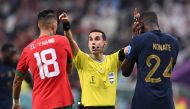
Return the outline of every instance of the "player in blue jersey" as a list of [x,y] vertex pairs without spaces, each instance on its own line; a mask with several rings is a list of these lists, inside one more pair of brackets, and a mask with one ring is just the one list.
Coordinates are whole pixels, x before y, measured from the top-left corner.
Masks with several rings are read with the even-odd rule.
[[14,77],[14,73],[16,66],[16,62],[13,61],[13,56],[15,55],[16,51],[15,47],[11,44],[7,43],[2,46],[1,51],[2,56],[0,60],[0,109],[11,109],[12,103],[12,84]]
[[135,91],[132,103],[131,109],[175,109],[174,105],[173,98],[171,78],[171,73],[176,62],[179,49],[179,47],[176,38],[171,35],[161,32],[159,28],[157,17],[156,13],[152,12],[144,12],[142,13],[137,13],[139,14],[138,19],[133,29],[135,35],[131,41],[128,47],[128,53],[126,54],[126,58],[123,63],[122,66],[122,72],[125,77],[128,77],[131,73],[133,69],[135,62],[137,65],[137,82]]
[[[14,77],[16,67],[17,59],[15,58],[16,54],[16,49],[13,44],[9,43],[5,43],[1,48],[1,55],[2,55],[0,59],[0,109],[11,109],[12,107],[12,85]],[[30,75],[27,75],[26,80],[29,84],[30,82],[31,88],[32,86],[32,81]]]

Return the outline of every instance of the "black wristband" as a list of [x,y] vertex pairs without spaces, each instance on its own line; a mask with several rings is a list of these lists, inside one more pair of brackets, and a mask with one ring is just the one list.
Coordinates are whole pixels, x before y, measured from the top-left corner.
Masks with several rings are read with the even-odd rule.
[[119,50],[119,60],[122,61],[126,58],[125,57],[124,49],[120,49],[122,50]]
[[62,22],[64,31],[68,31],[70,28],[70,22]]

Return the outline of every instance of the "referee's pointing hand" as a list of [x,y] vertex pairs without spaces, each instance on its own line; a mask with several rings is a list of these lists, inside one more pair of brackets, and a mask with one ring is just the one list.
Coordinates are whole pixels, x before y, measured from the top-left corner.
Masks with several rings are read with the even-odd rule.
[[64,22],[69,22],[69,20],[68,15],[64,12],[59,16],[59,20],[63,21]]

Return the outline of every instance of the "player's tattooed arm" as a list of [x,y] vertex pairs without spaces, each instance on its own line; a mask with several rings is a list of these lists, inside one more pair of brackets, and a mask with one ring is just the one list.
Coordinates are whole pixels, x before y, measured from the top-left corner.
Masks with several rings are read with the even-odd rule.
[[21,87],[23,79],[23,77],[21,77],[16,74],[15,73],[15,77],[13,83],[13,104],[12,109],[20,109],[21,108],[20,103],[20,95]]
[[77,54],[79,49],[78,45],[74,39],[70,28],[70,24],[68,16],[66,13],[62,13],[59,17],[60,20],[62,21],[63,25],[64,32],[69,41],[70,45],[71,45],[72,51],[74,58]]
[[125,59],[122,64],[121,68],[123,76],[127,77],[130,76],[131,72],[132,73],[135,62],[133,61],[132,61]]

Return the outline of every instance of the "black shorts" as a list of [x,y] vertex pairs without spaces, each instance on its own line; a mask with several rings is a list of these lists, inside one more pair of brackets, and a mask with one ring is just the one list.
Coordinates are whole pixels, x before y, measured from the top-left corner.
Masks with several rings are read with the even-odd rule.
[[55,109],[72,109],[72,106],[66,106],[66,107],[54,108]]
[[115,106],[86,106],[88,107],[84,107],[84,109],[115,109]]

